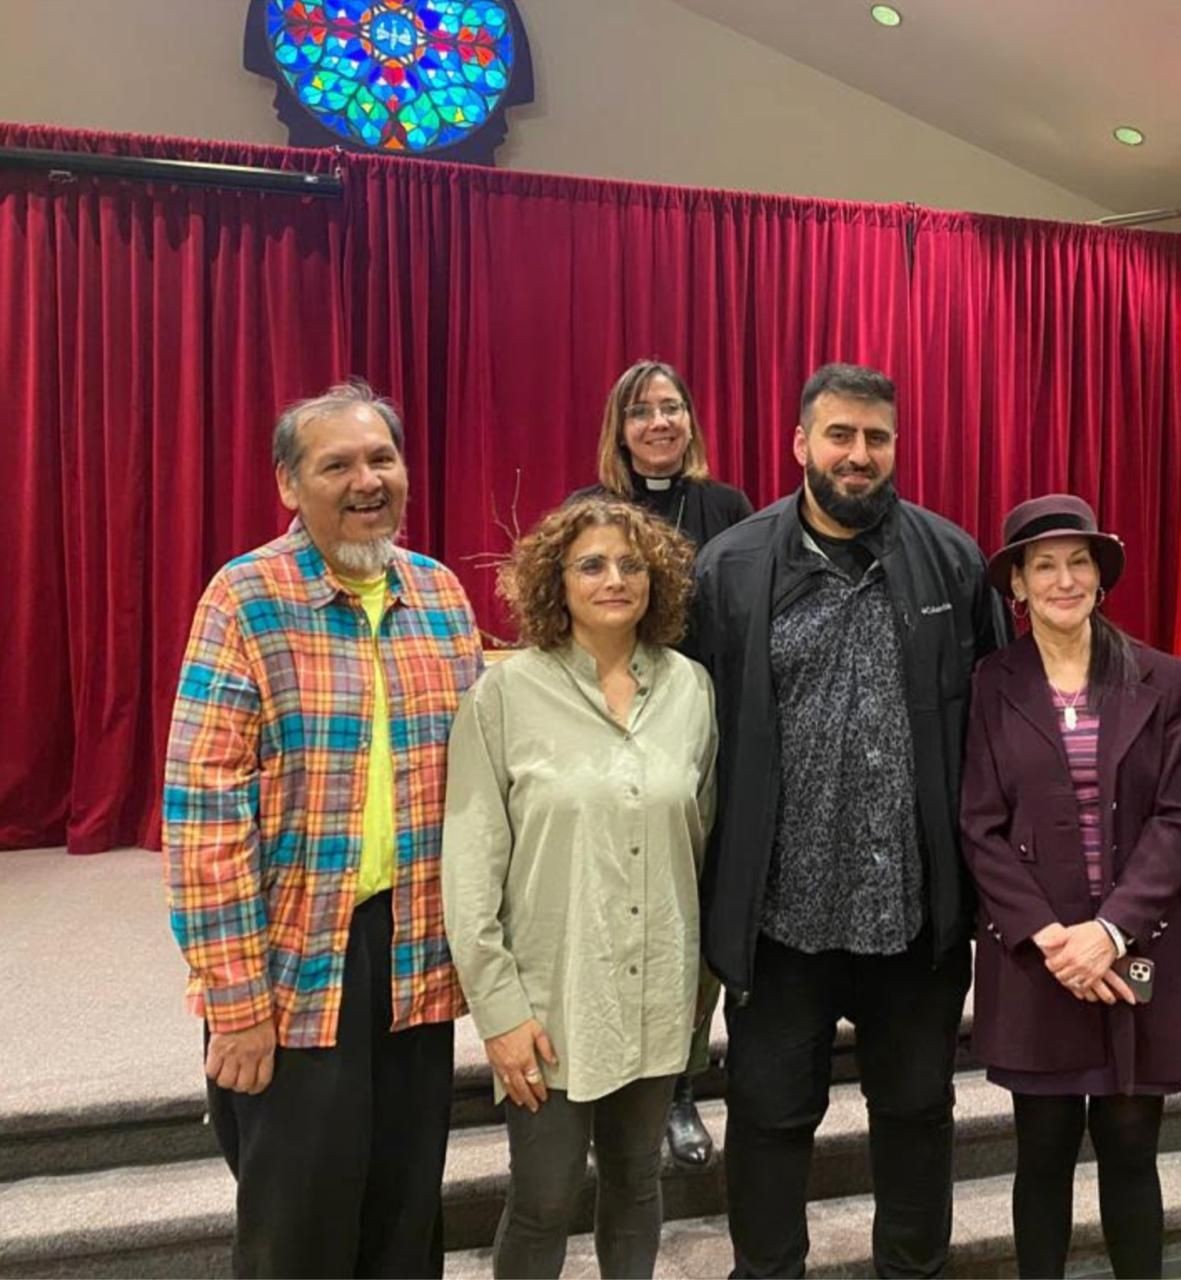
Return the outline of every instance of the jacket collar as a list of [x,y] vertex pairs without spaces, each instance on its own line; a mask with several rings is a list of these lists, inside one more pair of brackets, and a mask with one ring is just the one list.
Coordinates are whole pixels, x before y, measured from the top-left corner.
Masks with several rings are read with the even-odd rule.
[[[803,486],[801,486],[784,500],[777,522],[776,533],[773,543],[777,548],[785,548],[789,562],[804,554],[807,549],[804,539],[806,528],[802,515]],[[870,529],[854,535],[866,544],[877,559],[881,559],[893,548],[897,541],[901,501],[899,497],[890,506],[879,522]]]
[[[1000,651],[1000,657],[1011,677],[1002,684],[1002,695],[1015,709],[1047,738],[1066,762],[1065,751],[1049,684],[1037,645],[1031,634],[1027,633]],[[1132,686],[1107,697],[1103,703],[1099,731],[1098,764],[1100,777],[1111,777],[1160,700],[1160,692],[1151,684],[1151,669],[1140,664],[1138,679]]]

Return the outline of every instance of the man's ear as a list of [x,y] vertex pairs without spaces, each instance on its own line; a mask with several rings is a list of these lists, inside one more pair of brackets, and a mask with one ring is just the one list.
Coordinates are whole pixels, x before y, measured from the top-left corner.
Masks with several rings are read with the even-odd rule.
[[793,442],[793,449],[794,457],[801,467],[805,467],[807,463],[807,432],[803,424],[798,424],[795,430]]
[[282,503],[288,510],[297,511],[299,506],[296,482],[294,477],[285,465],[280,464],[276,467],[275,474],[277,486]]

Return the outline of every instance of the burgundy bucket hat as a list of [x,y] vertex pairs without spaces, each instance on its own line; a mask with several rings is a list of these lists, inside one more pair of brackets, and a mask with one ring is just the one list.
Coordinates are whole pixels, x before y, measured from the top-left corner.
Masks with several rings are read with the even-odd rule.
[[1011,565],[1016,554],[1028,544],[1048,537],[1065,536],[1086,537],[1099,567],[1101,586],[1107,591],[1117,582],[1123,571],[1125,558],[1122,542],[1116,535],[1099,531],[1094,513],[1088,502],[1069,494],[1050,494],[1020,503],[1005,519],[1003,529],[1003,545],[988,561],[988,575],[990,583],[1005,596],[1011,595]]

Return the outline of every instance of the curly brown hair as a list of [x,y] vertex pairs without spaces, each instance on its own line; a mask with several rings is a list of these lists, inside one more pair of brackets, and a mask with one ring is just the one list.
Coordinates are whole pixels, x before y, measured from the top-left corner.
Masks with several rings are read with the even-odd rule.
[[569,640],[570,618],[566,608],[563,562],[572,543],[588,527],[618,526],[647,565],[649,577],[649,605],[637,628],[639,639],[648,644],[673,645],[684,636],[688,604],[693,589],[692,570],[694,551],[692,543],[669,524],[630,504],[615,499],[587,498],[563,506],[544,516],[532,531],[517,540],[510,558],[499,569],[497,589],[515,617],[521,642],[543,649],[557,648]]

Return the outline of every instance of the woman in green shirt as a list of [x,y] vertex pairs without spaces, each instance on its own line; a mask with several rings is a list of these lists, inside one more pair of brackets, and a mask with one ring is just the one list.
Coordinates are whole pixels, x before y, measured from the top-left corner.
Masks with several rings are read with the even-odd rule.
[[528,648],[489,669],[461,703],[451,737],[443,856],[443,889],[448,939],[470,1008],[494,1071],[498,1099],[505,1097],[511,1160],[510,1190],[494,1246],[495,1276],[558,1276],[593,1134],[598,1174],[596,1249],[603,1276],[651,1276],[660,1236],[660,1147],[675,1078],[685,1068],[697,1001],[699,940],[696,881],[712,816],[716,738],[711,684],[703,669],[669,647],[682,636],[690,587],[691,546],[674,529],[627,503],[592,498],[561,507],[518,543],[500,581]]

